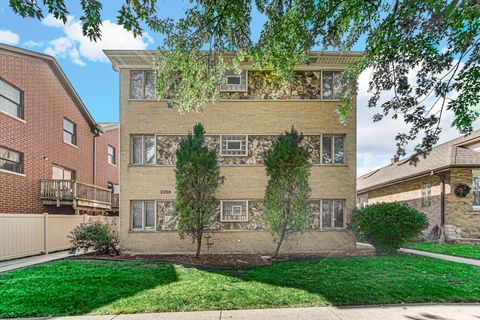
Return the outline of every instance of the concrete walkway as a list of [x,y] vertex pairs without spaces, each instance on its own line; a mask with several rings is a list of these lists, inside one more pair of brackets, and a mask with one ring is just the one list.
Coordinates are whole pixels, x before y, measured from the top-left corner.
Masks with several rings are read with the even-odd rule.
[[413,254],[423,256],[441,259],[454,262],[467,264],[475,266],[480,267],[480,260],[466,258],[447,255],[417,250],[404,248],[402,248],[398,251],[405,253]]
[[[478,320],[480,317],[480,304],[448,305],[413,305],[382,307],[348,307],[344,308],[332,307],[299,308],[275,309],[235,310],[193,312],[161,313],[99,316],[61,317],[52,319],[65,320],[152,320],[156,319],[165,320],[221,320],[225,319],[232,320],[267,320],[271,319],[280,320],[433,320]],[[36,318],[39,319],[50,319],[48,318]]]
[[41,255],[30,257],[24,258],[5,261],[0,263],[0,273],[35,265],[51,261],[63,259],[72,256],[72,254],[69,254],[68,251],[61,251],[63,252],[58,252],[45,255]]

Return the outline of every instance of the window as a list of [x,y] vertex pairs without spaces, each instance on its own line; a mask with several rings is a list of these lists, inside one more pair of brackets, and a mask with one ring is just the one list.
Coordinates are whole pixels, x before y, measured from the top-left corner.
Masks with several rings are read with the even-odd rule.
[[23,92],[11,85],[7,82],[1,79],[0,80],[0,110],[15,117],[23,119]]
[[247,91],[247,71],[241,71],[240,75],[235,73],[235,72],[231,70],[227,70],[226,72],[226,76],[225,83],[220,87],[220,91],[228,92],[229,91],[239,91],[243,92]]
[[421,206],[423,207],[427,207],[431,206],[431,184],[426,184],[421,186]]
[[358,195],[357,200],[357,207],[360,208],[365,208],[368,204],[368,194],[361,194],[363,195]]
[[136,135],[132,137],[132,143],[131,141],[132,150],[131,163],[138,165],[151,165],[156,164],[156,153],[155,148],[156,150],[155,135]]
[[131,230],[156,231],[156,201],[131,201]]
[[74,145],[76,145],[76,125],[72,122],[65,118],[64,119],[64,125],[63,134],[64,142]]
[[116,150],[114,146],[108,145],[108,163],[114,165],[116,164]]
[[130,78],[130,99],[155,99],[155,80],[153,71],[141,70],[131,71]]
[[473,209],[478,210],[480,210],[480,170],[473,170],[472,173],[473,178],[472,185],[473,205]]
[[52,168],[52,179],[57,180],[68,180],[70,181],[74,179],[74,171],[73,171],[57,165],[53,165]]
[[23,173],[23,154],[19,152],[9,149],[2,147],[0,147],[0,169],[13,172],[19,173]]
[[344,153],[345,149],[344,142],[344,136],[322,136],[322,164],[341,164],[345,163],[345,157]]
[[342,71],[322,71],[322,99],[339,100],[343,99],[344,92],[343,73]]
[[221,135],[221,156],[247,156],[247,136],[243,135]]
[[323,199],[325,200],[321,200],[321,224],[322,228],[344,228],[344,210],[345,200],[339,200],[337,199],[333,200],[327,199]]
[[248,201],[244,200],[225,200],[221,202],[221,222],[248,222]]

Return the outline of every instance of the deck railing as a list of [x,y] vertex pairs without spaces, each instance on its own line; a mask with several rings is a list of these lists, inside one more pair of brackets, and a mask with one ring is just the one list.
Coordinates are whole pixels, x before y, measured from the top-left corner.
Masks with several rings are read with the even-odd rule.
[[40,197],[45,200],[64,201],[73,201],[79,200],[104,204],[111,205],[112,203],[112,195],[110,190],[96,186],[72,180],[64,180],[44,179],[40,181]]

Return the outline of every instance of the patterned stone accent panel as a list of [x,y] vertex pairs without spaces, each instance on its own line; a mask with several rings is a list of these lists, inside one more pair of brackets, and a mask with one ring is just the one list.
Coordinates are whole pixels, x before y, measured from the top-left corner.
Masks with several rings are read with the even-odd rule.
[[320,229],[320,224],[321,204],[320,206],[321,201],[319,200],[311,200],[309,204],[310,225],[311,230],[312,229]]
[[276,81],[271,72],[252,71],[248,70],[248,88],[247,92],[221,92],[220,96],[223,99],[265,99],[269,100],[278,99],[321,99],[320,87],[321,81],[320,82],[321,73],[320,71],[310,72],[296,72],[293,82],[286,85],[278,81]]
[[169,231],[176,230],[176,222],[174,214],[174,201],[157,201],[157,231]]
[[[216,150],[220,165],[237,165],[241,164],[260,165],[264,163],[264,156],[266,153],[272,146],[277,136],[248,135],[248,152],[247,156],[221,156],[220,149],[220,136],[206,136],[205,138],[208,148]],[[174,165],[176,161],[176,151],[178,148],[181,141],[186,136],[165,136],[157,135],[157,165]],[[304,136],[303,144],[305,145],[309,152],[311,157],[309,162],[312,164],[320,164],[320,136]]]

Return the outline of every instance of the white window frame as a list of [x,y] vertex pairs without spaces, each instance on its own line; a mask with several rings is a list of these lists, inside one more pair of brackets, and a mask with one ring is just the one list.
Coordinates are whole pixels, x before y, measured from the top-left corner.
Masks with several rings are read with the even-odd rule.
[[[432,204],[432,189],[431,191],[432,185],[430,184],[423,184],[421,187],[421,207],[423,208],[427,208],[431,206]],[[428,200],[428,204],[427,202]]]
[[[346,214],[345,216],[346,210],[346,199],[337,198],[333,199],[329,199],[325,198],[327,199],[320,199],[320,230],[338,230],[345,229],[346,227]],[[335,223],[334,225],[335,220],[334,207],[334,202],[336,201],[343,201],[343,226],[341,227],[335,227]],[[323,227],[323,201],[332,201],[332,214],[331,216],[330,227]]]
[[[245,222],[249,222],[249,201],[247,200],[236,199],[234,200],[221,200],[220,203],[220,222],[230,223],[230,222],[234,223],[235,222],[240,222],[244,223]],[[224,203],[225,202],[245,202],[246,206],[246,219],[244,220],[234,220],[224,219],[224,214],[223,216],[224,210],[223,211]],[[233,207],[236,207],[237,206],[242,208],[243,211],[243,207],[238,205],[234,206],[232,206],[232,210],[233,212]]]
[[6,147],[0,146],[0,148],[4,149],[11,152],[18,154],[19,159],[20,161],[19,162],[15,161],[5,158],[0,158],[0,160],[1,160],[19,165],[20,168],[20,172],[6,169],[0,168],[0,171],[5,172],[21,175],[25,174],[24,173],[25,164],[24,161],[24,155],[23,153],[16,150],[11,149]]
[[14,85],[6,80],[0,77],[0,81],[17,91],[18,91],[19,95],[19,99],[20,101],[18,103],[5,96],[0,93],[0,97],[1,97],[14,104],[18,106],[17,114],[15,115],[3,110],[0,110],[3,113],[13,117],[17,119],[24,120],[24,92]]
[[[157,163],[156,153],[157,151],[157,136],[154,134],[132,134],[130,137],[130,165],[137,166],[155,166]],[[145,163],[145,137],[152,137],[153,135],[154,141],[154,146],[153,146],[155,153],[155,159],[154,163]],[[141,137],[142,139],[141,150],[142,158],[140,163],[134,163],[133,160],[134,155],[133,148],[133,138],[136,137]]]
[[[248,156],[249,140],[249,136],[244,134],[226,134],[224,135],[220,135],[220,156],[225,157],[246,157]],[[228,147],[228,141],[233,141],[237,142],[239,141],[241,144],[240,149],[228,149],[224,150],[223,145],[223,140],[224,138],[228,140],[226,140],[226,144]],[[245,152],[242,154],[232,154],[224,153],[230,151],[238,152],[236,151],[241,151],[243,142],[244,144],[245,143]],[[244,143],[243,140],[233,140],[226,138],[230,136],[241,136],[245,137],[245,141]]]
[[[248,92],[248,70],[241,70],[241,71],[240,75],[225,75],[226,81],[225,79],[225,84],[220,86],[220,92]],[[245,89],[236,89],[238,90],[232,89],[228,89],[228,85],[227,82],[228,78],[236,77],[240,77],[240,86],[242,82],[242,75],[244,71],[245,77]],[[229,70],[226,72],[231,71],[233,70]],[[225,87],[225,88],[222,87],[226,86]]]
[[[155,85],[154,83],[154,97],[152,98],[145,98],[146,95],[145,92],[146,85],[145,87],[146,80],[145,82],[147,72],[151,72],[155,73],[153,69],[132,69],[131,71],[130,69],[129,88],[129,99],[134,100],[155,100],[156,98]],[[142,72],[142,97],[140,98],[135,98],[131,96],[132,92],[131,88],[132,84],[132,73],[134,72]]]
[[[63,139],[64,143],[66,143],[70,145],[77,146],[78,141],[77,136],[77,127],[76,123],[65,117],[63,117],[63,123],[62,121],[63,127],[63,133],[67,132],[69,134],[72,136],[72,142],[68,141],[65,140],[65,136],[63,134]],[[65,127],[65,121],[69,123],[73,126],[73,132],[68,131]]]
[[[346,151],[347,147],[346,138],[346,134],[321,134],[320,137],[320,164],[325,165],[343,165],[347,164],[347,156],[346,158],[347,153]],[[335,147],[334,138],[337,137],[342,137],[344,150],[343,162],[341,162],[335,163],[334,161]],[[331,140],[331,150],[332,162],[330,163],[325,163],[323,159],[323,138],[328,136]]]
[[476,177],[480,178],[480,170],[478,169],[474,170],[472,170],[472,189],[471,187],[472,195],[472,207],[474,211],[480,211],[480,206],[477,206],[473,205],[474,196],[473,193],[476,192],[480,192],[480,189],[475,189],[474,178]]
[[[334,92],[333,81],[334,78],[333,73],[337,72],[342,73],[346,72],[344,71],[346,70],[336,69],[328,70],[324,69],[326,70],[321,70],[320,88],[321,100],[332,101],[342,101],[342,99],[338,99],[334,98],[335,94]],[[323,97],[323,73],[325,72],[332,72],[332,98],[327,98]]]
[[[131,200],[130,203],[130,231],[137,232],[155,232],[157,229],[157,201],[155,200]],[[140,228],[134,228],[133,225],[133,206],[134,202],[141,202],[142,206],[142,227]],[[153,202],[154,204],[154,225],[153,229],[145,229],[146,215],[146,202]]]
[[[112,165],[115,166],[116,166],[116,148],[113,146],[109,144],[107,144],[107,162]],[[112,148],[113,152],[113,162],[110,161],[110,148]]]

